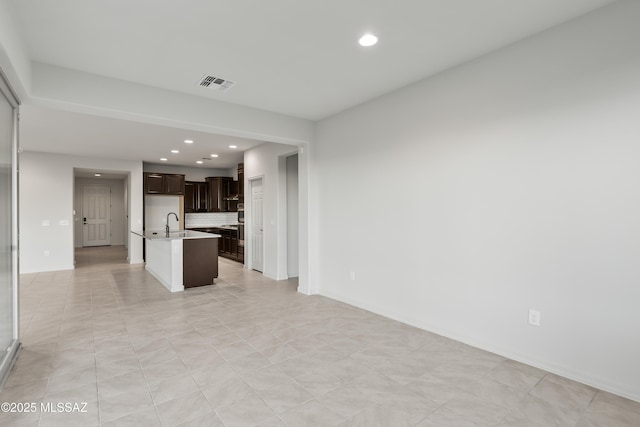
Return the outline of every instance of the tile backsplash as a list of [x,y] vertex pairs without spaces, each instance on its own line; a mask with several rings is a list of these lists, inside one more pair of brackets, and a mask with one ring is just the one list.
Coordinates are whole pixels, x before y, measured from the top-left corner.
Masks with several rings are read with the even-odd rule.
[[185,228],[209,227],[214,226],[218,226],[230,224],[237,224],[237,212],[216,212],[214,213],[185,213]]

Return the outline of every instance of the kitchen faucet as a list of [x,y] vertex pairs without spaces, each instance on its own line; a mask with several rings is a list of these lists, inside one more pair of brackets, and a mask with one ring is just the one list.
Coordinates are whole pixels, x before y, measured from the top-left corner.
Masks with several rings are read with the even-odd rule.
[[170,232],[169,223],[169,217],[170,215],[174,215],[177,221],[179,222],[179,219],[176,213],[172,212],[169,212],[167,215],[165,231],[166,229],[166,237],[169,237]]

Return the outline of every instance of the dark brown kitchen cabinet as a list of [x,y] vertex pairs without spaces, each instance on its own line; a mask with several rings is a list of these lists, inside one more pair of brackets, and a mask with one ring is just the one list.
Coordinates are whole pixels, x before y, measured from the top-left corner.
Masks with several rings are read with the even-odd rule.
[[210,239],[183,239],[183,279],[184,287],[187,288],[199,286],[210,285],[214,283],[214,279],[218,277],[218,258],[217,251],[218,239],[214,238]]
[[185,176],[183,175],[171,174],[173,175],[165,174],[166,194],[184,195],[184,190]]
[[195,188],[195,182],[185,182],[184,205],[184,213],[191,213],[195,212],[196,207]]
[[206,179],[209,189],[209,212],[222,212],[226,211],[225,207],[224,198],[224,194],[225,178],[221,177],[211,177]]
[[144,175],[144,188],[146,194],[162,194],[164,190],[164,177],[162,174],[146,173]]
[[199,182],[187,181],[185,184],[184,205],[185,213],[204,212],[208,212],[209,200],[208,196],[209,192],[208,183],[204,182]]
[[209,201],[208,212],[230,212],[228,200],[233,189],[234,180],[230,177],[209,177],[206,178],[208,185],[208,199]]
[[221,234],[222,238],[221,237],[222,245],[220,248],[219,246],[219,251],[222,251],[223,256],[224,255],[231,254],[232,252],[231,248],[232,244],[232,240],[233,236],[232,236],[230,231],[226,230],[221,230],[219,234]]
[[144,190],[145,194],[181,195],[184,195],[185,187],[185,179],[184,175],[172,174],[153,173],[145,172],[144,175]]
[[228,182],[227,191],[227,195],[225,198],[227,212],[237,212],[238,202],[239,201],[238,196],[238,181],[232,180]]
[[218,249],[218,256],[240,262],[244,262],[244,247],[238,239],[238,230],[222,228],[214,228],[210,230],[216,234],[220,234]]

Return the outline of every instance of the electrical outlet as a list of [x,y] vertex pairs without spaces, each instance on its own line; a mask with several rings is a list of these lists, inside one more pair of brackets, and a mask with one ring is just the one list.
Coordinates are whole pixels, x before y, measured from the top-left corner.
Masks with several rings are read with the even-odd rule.
[[540,322],[541,314],[539,311],[533,309],[529,309],[528,323],[533,326],[540,326]]
[[45,250],[44,252],[44,256],[46,257],[50,256],[50,252],[49,250]]

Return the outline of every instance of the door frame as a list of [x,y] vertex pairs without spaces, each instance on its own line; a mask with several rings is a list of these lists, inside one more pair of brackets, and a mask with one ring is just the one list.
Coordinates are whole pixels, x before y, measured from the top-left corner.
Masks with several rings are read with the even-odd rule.
[[248,186],[248,192],[245,190],[245,267],[250,270],[253,270],[254,263],[253,260],[253,238],[252,211],[253,207],[252,194],[252,190],[253,186],[256,181],[261,181],[263,189],[263,237],[262,241],[263,267],[260,273],[264,275],[265,265],[265,240],[264,233],[266,228],[264,222],[264,195],[266,183],[265,175],[261,174],[247,178]]
[[1,390],[17,358],[21,345],[19,337],[19,224],[18,169],[19,109],[21,101],[11,86],[8,78],[2,69],[0,69],[0,94],[5,97],[12,108],[13,112],[10,147],[11,157],[11,192],[10,196],[11,210],[11,274],[12,300],[12,342],[6,350],[2,349],[0,360],[0,388]]

